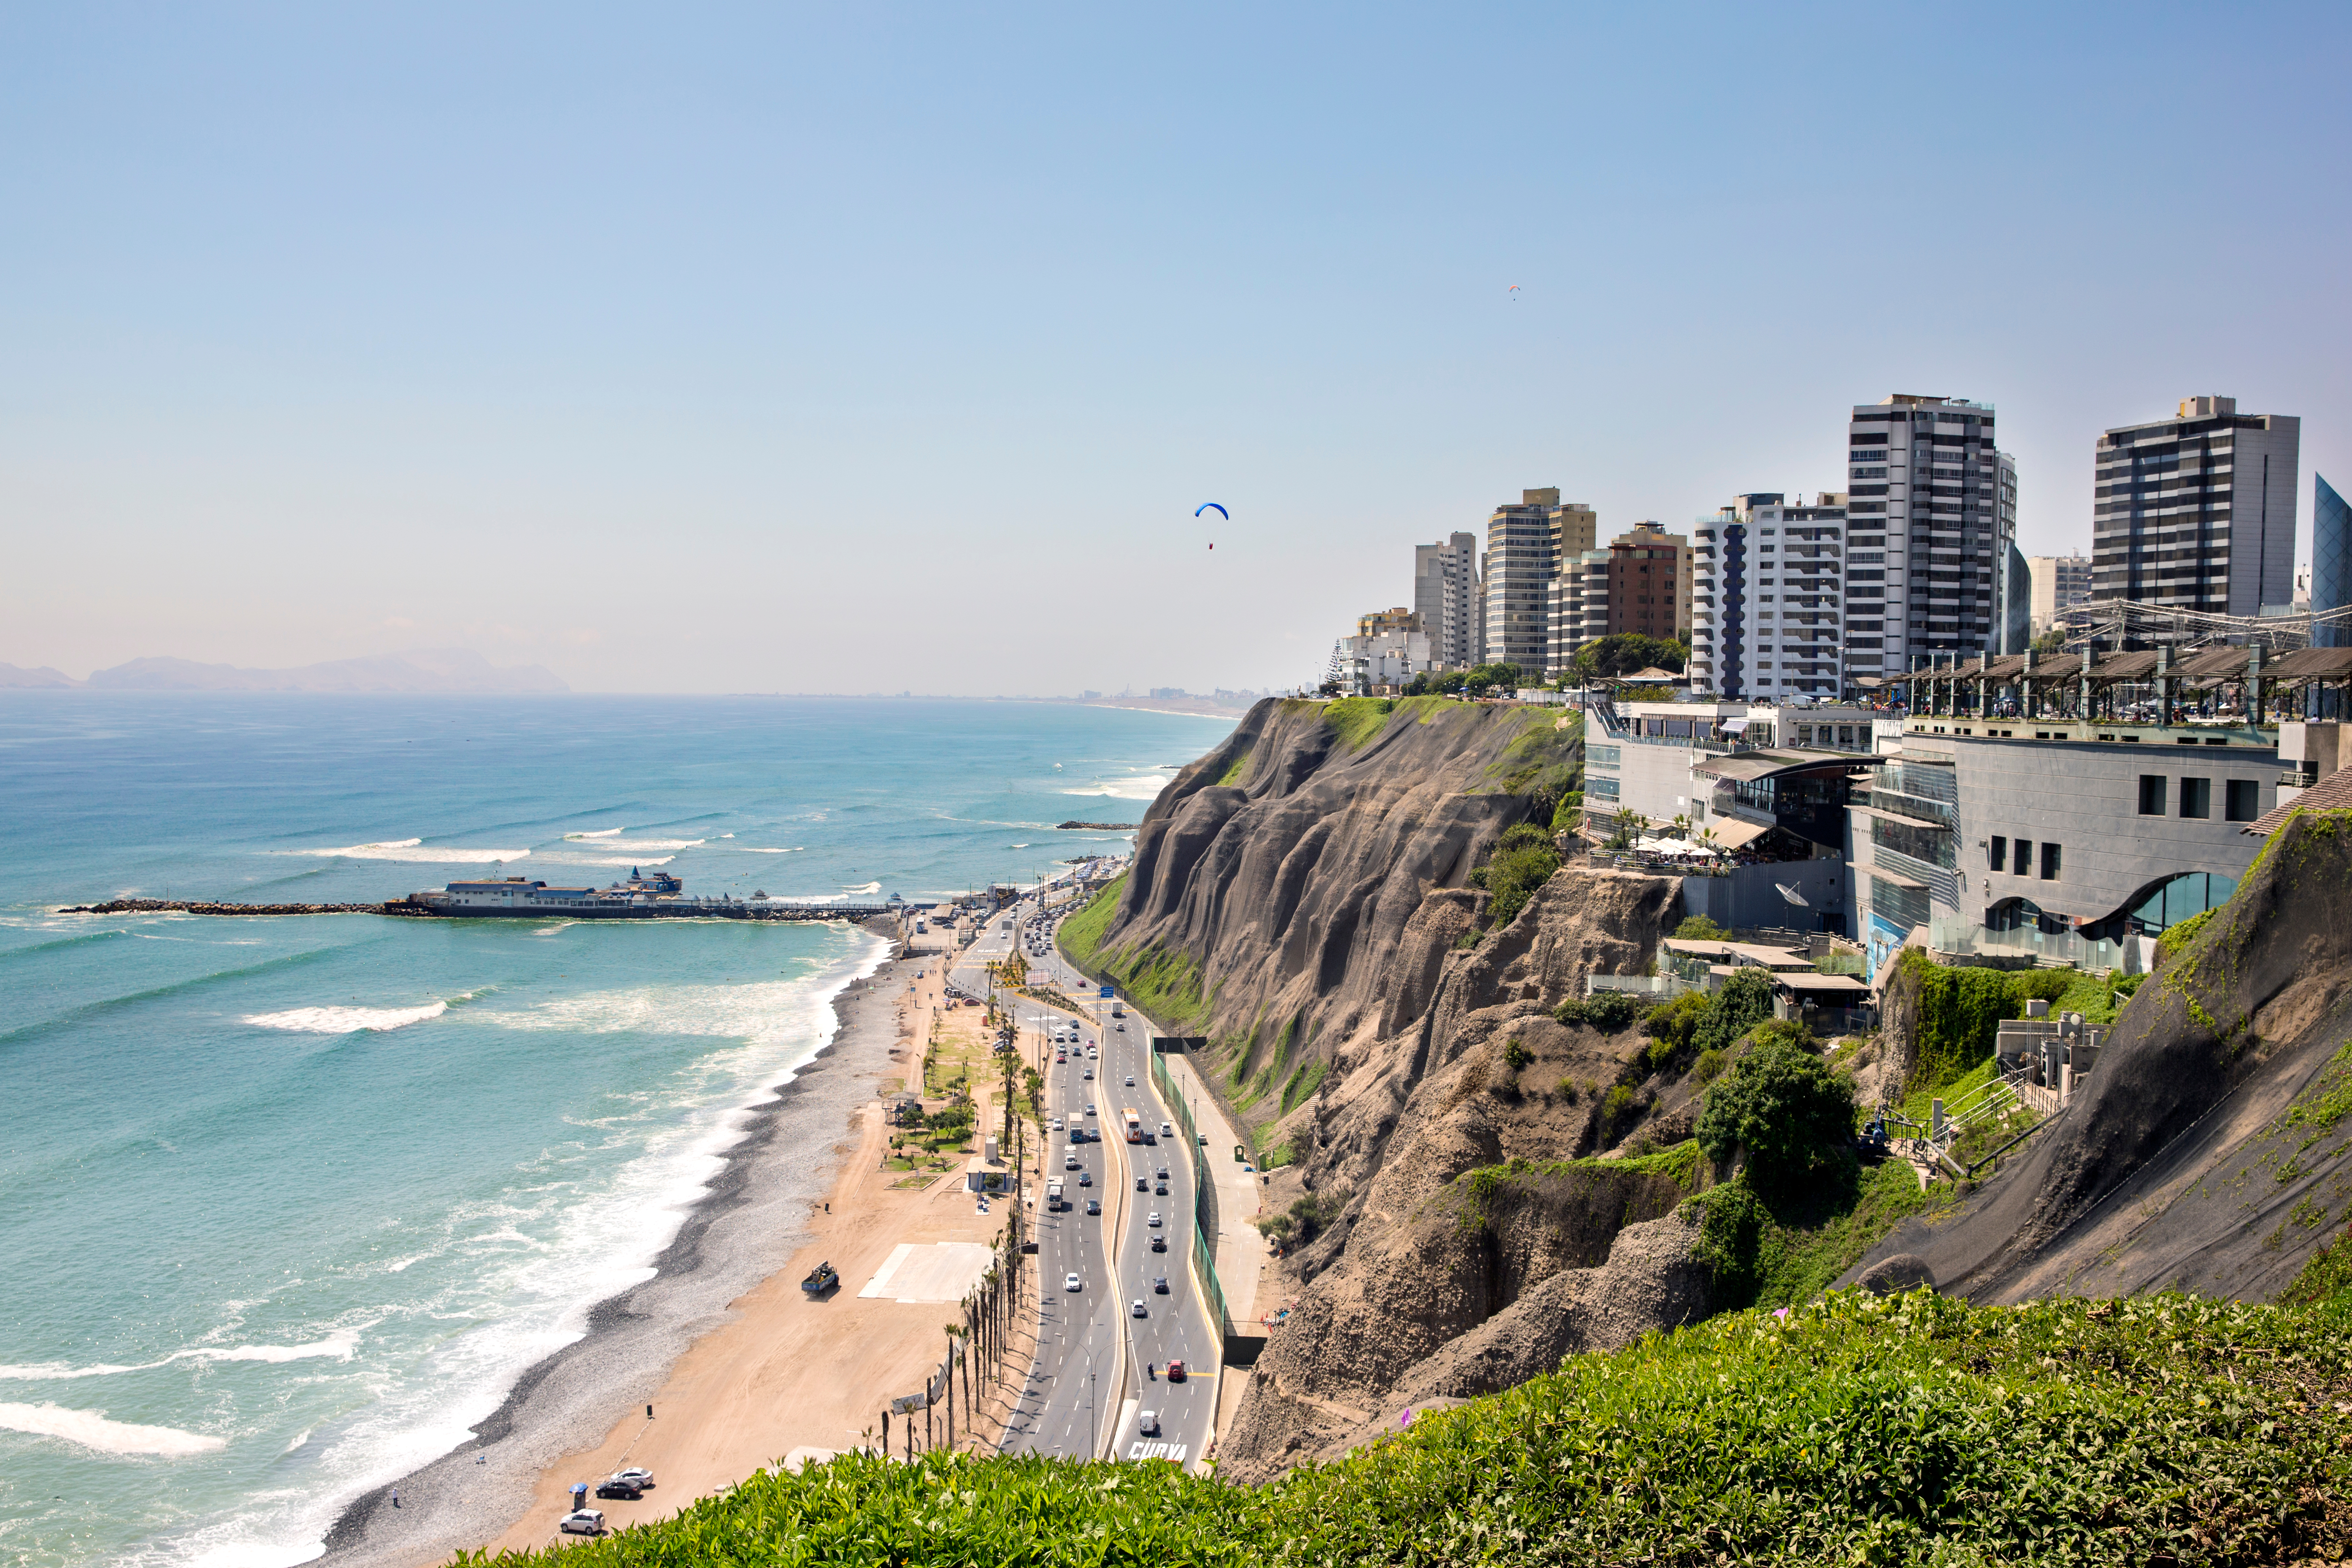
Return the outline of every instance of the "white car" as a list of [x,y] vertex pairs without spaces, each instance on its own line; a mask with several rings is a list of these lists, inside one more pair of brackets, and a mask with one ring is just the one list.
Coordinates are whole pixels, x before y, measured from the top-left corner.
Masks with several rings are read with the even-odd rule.
[[1125,1087],[1130,1088],[1135,1087],[1136,1081],[1132,1075],[1128,1075],[1125,1079]]
[[1073,1153],[1066,1156],[1065,1170],[1076,1170],[1079,1168],[1080,1163],[1078,1157]]
[[1150,1214],[1147,1220],[1147,1226],[1151,1227],[1160,1227],[1162,1224],[1162,1219],[1160,1213],[1154,1211]]
[[1084,1107],[1084,1114],[1088,1117],[1094,1117],[1097,1114],[1096,1105],[1090,1102]]
[[1160,1432],[1160,1424],[1156,1410],[1145,1409],[1139,1413],[1139,1432],[1144,1436],[1157,1436]]
[[1164,1121],[1160,1125],[1160,1136],[1172,1139],[1173,1133],[1172,1124]]
[[1139,1298],[1132,1301],[1130,1310],[1131,1317],[1138,1319],[1142,1319],[1148,1317],[1148,1311],[1145,1302],[1142,1299]]
[[559,1531],[562,1532],[593,1536],[600,1536],[605,1531],[605,1517],[602,1510],[583,1508],[568,1513],[559,1522]]
[[611,1479],[637,1486],[644,1489],[651,1489],[656,1485],[654,1474],[648,1469],[641,1468],[628,1468],[616,1472]]
[[1070,1292],[1076,1292],[1082,1290],[1082,1282],[1079,1275],[1074,1272],[1066,1274],[1064,1289]]
[[1059,1118],[1055,1118],[1051,1121],[1051,1131],[1057,1132],[1065,1131],[1063,1120]]

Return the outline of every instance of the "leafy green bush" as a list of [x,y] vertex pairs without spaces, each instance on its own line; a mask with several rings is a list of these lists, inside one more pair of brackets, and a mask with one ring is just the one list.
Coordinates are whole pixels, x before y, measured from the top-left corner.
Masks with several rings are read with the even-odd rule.
[[1692,1255],[1708,1272],[1712,1301],[1719,1307],[1739,1308],[1754,1301],[1760,1280],[1760,1239],[1772,1217],[1749,1185],[1737,1180],[1708,1190],[1692,1202],[1701,1207],[1701,1235]]
[[2339,1405],[2352,1366],[2345,1337],[2313,1314],[2166,1295],[2112,1301],[2056,1298],[2017,1308],[1978,1307],[1927,1292],[1882,1299],[1853,1291],[1789,1311],[1729,1313],[1612,1354],[1570,1356],[1557,1373],[1451,1410],[1422,1410],[1405,1431],[1265,1487],[1244,1487],[1169,1463],[1105,1462],[932,1452],[903,1464],[856,1452],[793,1472],[763,1470],[660,1520],[560,1549],[458,1556],[458,1568],[958,1568],[976,1563],[1069,1568],[1084,1563],[1322,1568],[1327,1564],[1846,1563],[1902,1565],[2282,1563],[2343,1556],[2352,1421]]
[[1675,933],[1675,939],[1692,941],[1717,941],[1728,939],[1729,932],[1706,915],[1695,915],[1685,918],[1678,926]]
[[1514,1037],[1507,1042],[1504,1053],[1504,1059],[1507,1067],[1515,1073],[1525,1068],[1533,1058],[1521,1041]]
[[1700,1052],[1694,1061],[1689,1075],[1697,1082],[1703,1085],[1709,1084],[1721,1073],[1727,1058],[1722,1050],[1707,1050]]
[[1546,837],[1541,843],[1497,850],[1485,868],[1492,896],[1486,911],[1490,929],[1499,931],[1509,925],[1536,890],[1559,868],[1560,858]]
[[1551,826],[1554,832],[1574,832],[1581,823],[1584,802],[1584,792],[1580,788],[1562,793],[1551,820]]
[[1583,1001],[1584,1021],[1605,1034],[1621,1033],[1651,1010],[1653,1003],[1637,994],[1605,990],[1595,993]]
[[1693,1029],[1690,1043],[1696,1050],[1726,1050],[1760,1022],[1772,1016],[1773,1001],[1769,976],[1760,969],[1743,967],[1727,979],[1723,988],[1708,1000],[1706,1011]]
[[1710,1158],[1722,1163],[1738,1147],[1747,1148],[1759,1180],[1765,1183],[1788,1182],[1842,1152],[1848,1158],[1856,1113],[1851,1082],[1831,1071],[1819,1057],[1781,1037],[1759,1041],[1708,1089],[1696,1130],[1697,1141]]

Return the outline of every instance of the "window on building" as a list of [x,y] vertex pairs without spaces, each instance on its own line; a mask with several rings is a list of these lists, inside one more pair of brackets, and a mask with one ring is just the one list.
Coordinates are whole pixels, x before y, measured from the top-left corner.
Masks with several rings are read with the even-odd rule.
[[2060,879],[2062,858],[2060,846],[2053,842],[2044,841],[2042,846],[2041,867],[2041,879],[2047,880]]
[[1997,872],[2004,870],[2007,863],[2008,839],[2005,836],[1992,836],[1990,841],[1989,866],[1990,869]]
[[2138,813],[2145,816],[2162,816],[2167,814],[2167,778],[2162,775],[2140,775]]
[[2179,802],[2179,816],[2184,818],[2208,818],[2210,815],[2210,779],[2186,776],[2180,781]]
[[2014,841],[2014,852],[2011,869],[2014,875],[2027,876],[2032,874],[2033,853],[2033,843],[2030,840],[2020,838]]
[[2260,785],[2258,780],[2227,780],[2226,805],[2226,819],[2234,822],[2251,822],[2260,817]]

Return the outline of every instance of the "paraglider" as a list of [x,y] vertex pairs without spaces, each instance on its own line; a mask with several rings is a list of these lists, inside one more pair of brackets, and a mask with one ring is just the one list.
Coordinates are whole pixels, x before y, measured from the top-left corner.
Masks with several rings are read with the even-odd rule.
[[[1230,514],[1224,507],[1218,503],[1212,502],[1203,504],[1196,510],[1194,516],[1198,518],[1208,510],[1216,510],[1225,521],[1230,521]],[[1214,548],[1213,541],[1208,547],[1212,552]]]
[[1514,284],[1510,286],[1507,291],[1507,296],[1516,303],[1517,296],[1521,290],[1521,286]]

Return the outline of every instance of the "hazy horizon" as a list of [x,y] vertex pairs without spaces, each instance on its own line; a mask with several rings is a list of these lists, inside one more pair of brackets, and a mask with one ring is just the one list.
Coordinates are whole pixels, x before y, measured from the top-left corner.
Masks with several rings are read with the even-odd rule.
[[593,7],[230,8],[19,11],[0,21],[0,173],[13,286],[0,296],[0,485],[12,569],[0,579],[0,661],[82,674],[149,656],[268,668],[442,647],[545,668],[580,691],[1012,692],[1284,687],[1311,679],[1358,614],[1408,599],[1412,545],[1470,529],[1530,486],[1593,503],[1608,533],[1653,517],[1677,529],[1740,491],[1841,489],[1847,409],[1902,391],[1989,400],[2020,467],[2021,544],[2030,554],[2088,548],[2093,439],[2201,393],[2303,418],[2299,562],[2307,558],[2313,474],[2352,479],[2346,393],[2343,9],[1785,9],[1194,12],[704,11],[656,17]]

